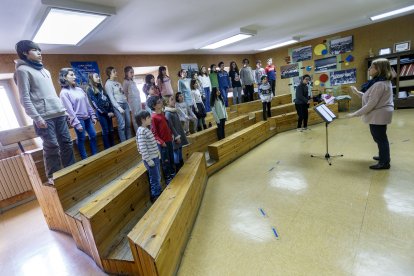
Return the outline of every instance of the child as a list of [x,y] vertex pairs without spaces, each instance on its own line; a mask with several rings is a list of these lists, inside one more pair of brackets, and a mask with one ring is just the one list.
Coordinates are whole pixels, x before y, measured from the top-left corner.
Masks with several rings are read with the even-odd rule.
[[198,80],[194,79],[192,80],[191,81],[191,95],[194,103],[193,106],[193,111],[197,118],[198,119],[197,124],[197,131],[201,131],[203,128],[207,130],[207,127],[205,121],[206,113],[201,94],[199,88]]
[[[190,134],[189,127],[189,123],[191,120],[195,129],[197,122],[197,118],[196,117],[189,106],[184,102],[184,98],[181,92],[177,92],[175,97],[176,101],[175,106],[183,128],[187,136],[188,135]],[[197,132],[196,131],[194,128],[194,132]]]
[[272,93],[272,89],[268,81],[268,80],[267,76],[262,76],[261,79],[261,83],[259,87],[259,96],[262,102],[263,108],[263,120],[266,121],[268,117],[271,117],[271,109]]
[[225,132],[224,130],[225,122],[227,118],[227,114],[223,98],[219,89],[213,89],[214,92],[211,96],[211,101],[210,99],[212,110],[213,116],[217,124],[217,134],[218,140],[225,138]]
[[185,135],[185,133],[181,124],[179,116],[175,107],[176,102],[174,97],[171,96],[168,101],[168,106],[165,107],[165,115],[167,119],[170,128],[173,134],[174,142],[173,146],[174,150],[174,161],[177,173],[183,164],[182,149],[183,146],[188,144],[188,141]]
[[152,132],[148,128],[151,124],[151,116],[149,112],[143,110],[135,115],[135,120],[138,126],[136,137],[136,141],[138,149],[142,157],[145,166],[149,174],[149,179],[151,195],[151,201],[154,202],[158,198],[161,193],[162,188],[161,187],[160,165],[159,152],[156,141]]
[[161,163],[163,170],[166,183],[168,185],[175,176],[175,172],[173,162],[174,162],[173,145],[172,140],[173,136],[168,124],[167,120],[162,111],[163,107],[163,99],[159,97],[155,96],[150,96],[147,101],[149,108],[153,111],[152,116],[152,120],[151,129],[153,133],[158,144],[159,150],[161,154]]

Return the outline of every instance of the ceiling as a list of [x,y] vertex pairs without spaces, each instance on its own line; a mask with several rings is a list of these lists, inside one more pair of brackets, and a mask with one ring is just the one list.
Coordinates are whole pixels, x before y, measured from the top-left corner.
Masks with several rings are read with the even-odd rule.
[[[414,0],[315,0],[311,1],[297,0],[284,1],[280,0],[257,0],[253,1],[221,0],[170,0],[166,1],[120,0],[84,0],[79,2],[91,3],[115,7],[117,13],[106,21],[79,46],[41,45],[43,53],[64,54],[195,54],[256,53],[258,49],[288,40],[297,35],[304,41],[372,23],[368,17],[413,4]],[[46,8],[39,0],[0,0],[0,53],[14,53],[14,44],[21,39],[32,39],[36,30],[40,24]],[[257,36],[214,50],[199,50],[200,47],[235,34],[241,27],[257,31]]]

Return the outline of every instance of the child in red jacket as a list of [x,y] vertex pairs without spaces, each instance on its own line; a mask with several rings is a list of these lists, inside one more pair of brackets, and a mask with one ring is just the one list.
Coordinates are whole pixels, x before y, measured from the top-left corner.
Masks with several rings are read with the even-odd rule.
[[152,120],[151,129],[157,142],[161,156],[161,163],[166,183],[168,185],[175,175],[174,163],[173,144],[173,137],[172,132],[169,127],[167,120],[163,113],[163,102],[162,98],[155,96],[150,96],[147,100],[147,105],[152,111]]

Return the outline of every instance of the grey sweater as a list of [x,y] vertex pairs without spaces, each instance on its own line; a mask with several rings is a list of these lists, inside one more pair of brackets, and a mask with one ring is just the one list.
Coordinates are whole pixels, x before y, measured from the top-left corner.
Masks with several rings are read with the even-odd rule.
[[49,71],[45,69],[38,70],[30,66],[23,60],[17,60],[16,67],[15,77],[19,91],[20,97],[20,101],[25,110],[26,114],[36,122],[43,120],[51,119],[65,115],[65,109],[57,94],[52,82],[51,76]]
[[[165,106],[165,116],[167,119],[168,125],[172,132],[173,133],[174,141],[173,145],[174,149],[177,149],[183,146],[188,144],[188,141],[180,121],[180,119],[176,108],[172,108],[167,106],[166,108]],[[181,143],[176,143],[177,139],[181,139]]]
[[127,99],[123,91],[120,83],[119,82],[108,79],[105,84],[105,90],[110,99],[111,102],[114,107],[119,110],[121,108],[119,104],[120,103],[127,103]]

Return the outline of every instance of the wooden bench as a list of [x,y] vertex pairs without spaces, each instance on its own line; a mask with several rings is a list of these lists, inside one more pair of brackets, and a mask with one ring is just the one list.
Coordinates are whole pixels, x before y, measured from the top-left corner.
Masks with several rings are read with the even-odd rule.
[[79,209],[81,219],[91,251],[93,259],[105,272],[114,274],[129,275],[138,273],[132,254],[127,237],[127,235],[148,209],[151,204],[150,199],[150,192],[146,168],[142,162],[138,165],[125,173],[119,178],[113,181],[115,184],[107,184],[111,186],[93,200]]
[[[284,132],[285,131],[295,129],[297,128],[297,119],[298,117],[296,112],[291,112],[289,113],[288,113],[269,118],[269,121],[271,125],[272,126],[270,127],[275,129],[276,133]],[[308,111],[308,125],[311,125],[323,122],[323,120],[316,113],[313,109],[314,108],[310,108]],[[336,103],[337,104],[327,105],[327,106],[337,117],[338,115],[338,104]]]
[[[235,106],[235,108],[237,111],[239,115],[244,114],[245,114],[259,110],[262,110],[262,104],[261,100],[258,100],[254,101],[240,104]],[[282,95],[278,95],[272,98],[272,106],[284,105],[285,104],[292,103],[292,98],[291,94],[284,94]]]
[[157,200],[128,235],[134,258],[137,265],[140,265],[140,275],[172,275],[176,273],[198,212],[199,207],[202,199],[207,179],[206,165],[205,158],[203,153],[194,153],[187,161],[169,185]]
[[[184,159],[188,159],[190,155],[194,152],[206,152],[208,148],[208,145],[217,141],[217,127],[216,125],[208,129],[189,135],[187,138],[189,142],[189,145],[183,147],[183,155]],[[230,120],[226,122],[225,131],[226,135],[230,135],[242,129],[255,123],[255,119],[249,119],[249,115],[242,115]]]
[[210,175],[230,163],[270,137],[271,133],[269,129],[269,121],[262,121],[252,125],[233,134],[221,140],[211,144],[208,147],[208,151],[211,159],[216,160],[208,168],[208,173]]
[[90,201],[93,201],[96,196],[105,189],[109,189],[111,185],[106,184],[111,183],[116,184],[116,180],[124,174],[128,170],[136,166],[142,157],[138,154],[136,143],[134,137],[105,151],[99,153],[84,160],[78,162],[73,165],[56,172],[53,177],[54,185],[60,206],[66,215],[66,220],[73,238],[80,249],[91,255],[86,237],[81,224],[79,209]]
[[[278,106],[271,107],[271,117],[279,115],[281,115],[292,112],[295,112],[295,104],[293,103],[287,103],[289,104],[276,105]],[[249,113],[256,118],[256,122],[263,120],[263,112],[262,110],[259,110]]]

